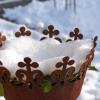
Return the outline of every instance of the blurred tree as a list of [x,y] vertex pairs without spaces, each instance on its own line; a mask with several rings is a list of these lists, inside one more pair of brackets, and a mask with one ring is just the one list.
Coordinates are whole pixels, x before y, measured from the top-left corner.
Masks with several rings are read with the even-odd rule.
[[74,0],[74,4],[73,2],[74,7],[74,11],[76,14],[76,8],[77,4],[76,6],[76,0]]
[[[65,8],[66,10],[70,9],[74,9],[73,10],[76,14],[76,0],[65,0]],[[56,9],[57,5],[57,0],[52,0],[54,2],[54,6]],[[36,0],[42,2],[49,1],[51,0]],[[62,1],[63,3],[63,0]]]
[[67,11],[68,7],[68,0],[66,0],[65,3],[65,8]]
[[73,10],[76,14],[76,0],[65,0],[65,8],[66,10],[70,9],[74,9]]
[[36,0],[42,2],[48,1],[50,0]]
[[57,4],[56,0],[52,0],[54,1],[54,6],[56,9],[57,5]]
[[[57,5],[57,4],[56,0],[53,0],[54,4],[55,9]],[[51,0],[36,0],[42,2],[49,1]]]

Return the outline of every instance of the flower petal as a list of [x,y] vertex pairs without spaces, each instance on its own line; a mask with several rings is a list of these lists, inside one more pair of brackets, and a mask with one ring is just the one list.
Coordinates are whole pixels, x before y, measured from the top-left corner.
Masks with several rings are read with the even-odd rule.
[[26,63],[30,63],[31,61],[32,60],[28,57],[24,58],[24,60]]
[[60,68],[63,64],[62,62],[58,62],[56,65],[56,68]]
[[29,30],[24,33],[28,36],[32,35],[31,34],[31,32]]
[[83,39],[83,35],[81,34],[79,34],[78,37],[79,39]]
[[70,32],[69,36],[70,34],[70,37],[74,37],[74,32]]
[[36,62],[34,62],[30,65],[34,68],[36,68],[40,65]]
[[53,25],[49,25],[48,28],[48,30],[52,31],[54,28],[54,26]]
[[58,30],[54,30],[54,35],[59,35],[59,31]]
[[16,32],[15,35],[17,37],[21,36],[20,35],[20,32]]
[[69,59],[71,59],[67,56],[63,58],[63,61],[66,65],[67,64]]
[[75,34],[78,34],[80,32],[79,28],[75,28],[74,30]]
[[22,68],[26,66],[25,65],[23,62],[19,62],[18,65],[18,66]]
[[74,60],[70,60],[68,63],[68,65],[72,65],[76,62]]
[[25,32],[25,27],[21,26],[23,27],[20,27],[20,32]]
[[48,30],[43,30],[43,34],[45,35],[48,35]]

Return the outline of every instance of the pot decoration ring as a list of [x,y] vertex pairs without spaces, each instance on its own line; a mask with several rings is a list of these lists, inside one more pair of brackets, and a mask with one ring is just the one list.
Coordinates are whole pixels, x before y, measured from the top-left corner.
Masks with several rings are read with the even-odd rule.
[[[86,72],[88,68],[88,65],[91,65],[91,61],[92,61],[94,57],[94,53],[96,45],[97,38],[96,36],[93,40],[93,47],[87,55],[85,60],[83,64],[81,65],[80,69],[76,74],[75,71],[75,67],[72,67],[74,63],[76,62],[68,56],[66,54],[59,63],[58,61],[55,66],[57,68],[49,76],[45,76],[43,72],[40,70],[38,70],[39,66],[38,62],[36,62],[32,61],[30,57],[25,57],[22,61],[18,62],[18,66],[20,69],[16,71],[15,76],[17,77],[11,77],[11,72],[2,64],[4,63],[0,61],[0,81],[2,84],[4,88],[4,96],[6,99],[7,100],[76,100],[76,99],[79,95],[80,94],[84,79]],[[48,38],[52,38],[61,43],[63,42],[61,38],[58,37],[59,32],[58,30],[54,30],[54,26],[53,25],[49,25],[47,30],[44,30],[43,33],[45,36],[40,39],[40,41],[43,41]],[[75,28],[74,32],[70,32],[69,36],[73,39],[69,39],[64,42],[66,42],[75,41],[79,39],[83,39],[83,35],[79,33],[79,29],[77,28]],[[30,31],[26,31],[24,27],[21,27],[19,32],[16,32],[15,34],[16,38],[18,38],[22,36],[30,36],[31,34],[31,32]],[[4,35],[0,34],[0,48],[5,43],[6,39],[6,38]],[[46,90],[46,88],[45,87],[43,92],[43,86],[46,86],[46,82],[45,84],[46,81],[49,85],[50,91]],[[26,78],[24,80],[24,76],[25,74]],[[70,66],[72,66],[71,67],[67,67]],[[32,69],[33,67],[33,71]],[[52,90],[51,88],[52,86]]]

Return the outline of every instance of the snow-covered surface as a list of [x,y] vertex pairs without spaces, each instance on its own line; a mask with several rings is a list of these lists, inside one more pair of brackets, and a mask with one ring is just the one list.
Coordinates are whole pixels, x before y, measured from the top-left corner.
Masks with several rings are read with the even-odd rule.
[[[53,0],[49,0],[51,1],[45,3],[45,4],[40,3],[33,0],[34,2],[29,4],[29,5],[22,7],[20,6],[14,9],[7,9],[5,10],[6,12],[4,16],[12,20],[13,19],[14,19],[18,22],[16,23],[25,24],[30,27],[36,28],[37,30],[42,28],[47,27],[48,24],[52,24],[56,26],[61,32],[62,33],[66,34],[67,33],[73,29],[73,27],[79,27],[84,34],[84,35],[86,38],[90,38],[96,35],[100,36],[100,29],[99,25],[100,15],[99,11],[100,7],[100,0],[79,0],[77,3],[77,12],[75,15],[72,10],[65,11],[64,8],[64,4],[66,3],[61,1],[63,0],[57,0],[57,6],[56,10],[54,9],[53,4]],[[84,84],[82,90],[82,91],[78,99],[76,100],[100,100],[100,76],[100,39],[98,41],[98,45],[95,54],[95,58],[92,64],[93,66],[94,64],[99,71],[99,72],[89,71],[87,73]],[[12,23],[10,28],[9,29],[9,25],[5,25],[3,24],[4,20],[1,24],[0,22],[0,31],[4,30],[4,33],[6,29],[8,31],[5,33],[13,33],[16,29],[12,32],[11,31],[13,26]],[[0,100],[2,100],[1,97]],[[0,21],[1,23],[1,19]],[[25,13],[22,13],[23,12]],[[4,27],[5,26],[7,27]]]
[[45,73],[43,74],[50,74],[56,69],[55,66],[57,62],[62,61],[62,58],[66,56],[69,56],[70,58],[75,60],[75,65],[76,71],[78,71],[81,66],[85,61],[86,55],[89,53],[93,46],[93,40],[80,40],[73,42],[74,41],[62,43],[61,44],[57,41],[53,39],[49,39],[42,41],[38,41],[33,39],[35,38],[28,37],[24,37],[16,38],[14,35],[13,37],[9,37],[5,44],[0,48],[0,61],[4,63],[2,64],[6,67],[11,71],[12,75],[16,74],[15,73],[19,68],[17,67],[17,63],[24,60],[22,59],[25,57],[29,57],[33,60],[31,61],[35,61],[39,63],[39,68],[37,69],[43,70],[41,71]]
[[[72,10],[72,8],[68,10],[65,10],[65,1],[67,0],[56,0],[57,2],[57,8],[54,7],[54,4],[53,0],[48,0],[47,2],[43,3],[39,2],[35,0],[33,0],[32,3],[30,3],[27,5],[23,7],[21,6],[18,7],[13,9],[5,9],[5,14],[3,16],[10,19],[11,20],[16,20],[16,22],[20,24],[24,24],[39,31],[45,27],[46,27],[50,24],[54,25],[58,29],[59,29],[61,33],[65,34],[67,37],[67,33],[74,29],[72,28],[78,27],[80,28],[84,35],[86,37],[90,38],[95,36],[96,35],[100,36],[99,35],[100,30],[98,21],[100,20],[100,16],[99,12],[100,6],[99,7],[100,0],[91,0],[91,3],[90,0],[81,0],[77,2],[77,11],[75,14]],[[98,48],[100,51],[100,44],[98,44]],[[100,43],[100,38],[99,41]]]
[[[16,34],[14,33],[17,32],[21,26],[25,26],[22,24],[23,25],[19,25],[9,22],[8,22],[4,20],[0,19],[0,32],[4,34],[7,34],[8,37],[12,37]],[[33,30],[29,30],[32,32],[32,37],[37,40],[39,40],[40,39],[42,35],[40,33]]]
[[[54,8],[53,0],[48,0],[48,1],[44,3],[38,2],[35,1],[37,0],[33,0],[33,2],[24,7],[20,6],[16,8],[12,9],[5,9],[5,12],[4,17],[6,17],[12,20],[16,20],[17,22],[22,24],[23,23],[30,26],[31,27],[36,27],[38,23],[43,23],[45,27],[49,24],[52,24],[57,26],[61,31],[63,33],[70,32],[68,31],[73,29],[73,27],[79,26],[82,30],[82,32],[87,33],[89,36],[90,32],[92,35],[93,33],[98,34],[99,32],[98,20],[100,20],[100,15],[98,14],[100,6],[99,7],[100,0],[91,0],[91,3],[90,0],[82,0],[77,2],[77,12],[75,15],[72,11],[68,10],[69,11],[65,10],[65,0],[56,0],[57,2],[57,8]],[[95,15],[95,19],[94,17],[93,15]],[[22,13],[23,12],[25,13]]]
[[5,98],[4,97],[0,97],[0,100],[5,100]]

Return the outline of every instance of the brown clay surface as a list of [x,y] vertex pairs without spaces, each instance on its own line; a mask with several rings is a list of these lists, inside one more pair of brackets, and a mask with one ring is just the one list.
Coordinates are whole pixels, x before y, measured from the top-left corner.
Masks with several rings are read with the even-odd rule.
[[59,86],[59,85],[55,87],[54,88],[53,90],[48,93],[44,93],[39,87],[35,86],[34,85],[32,89],[31,89],[27,87],[18,87],[10,84],[4,87],[5,89],[5,96],[6,100],[76,100],[76,99],[79,95],[81,90],[84,78],[80,80],[75,81],[77,82],[71,83],[66,83],[62,86]]

